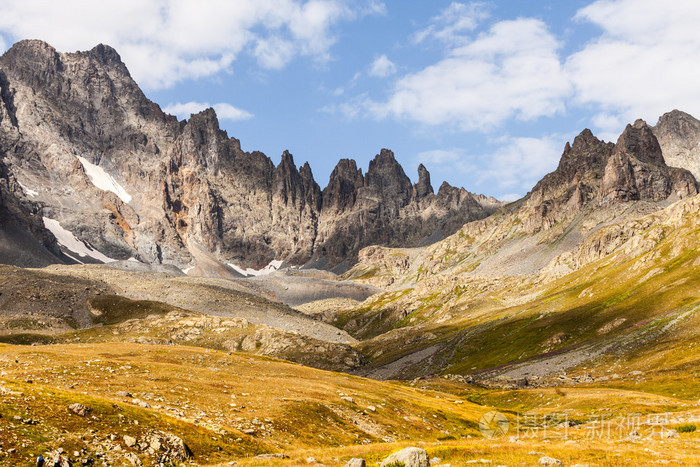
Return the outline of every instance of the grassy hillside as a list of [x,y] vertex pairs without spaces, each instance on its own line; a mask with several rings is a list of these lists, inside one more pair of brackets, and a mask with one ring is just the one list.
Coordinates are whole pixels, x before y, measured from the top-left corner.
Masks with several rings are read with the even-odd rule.
[[[479,380],[506,381],[534,384],[558,384],[565,373],[567,378],[588,374],[626,386],[623,376],[633,370],[665,378],[692,378],[700,360],[697,344],[700,337],[698,310],[700,306],[700,251],[700,199],[694,197],[637,220],[601,224],[570,250],[552,258],[549,265],[535,274],[491,276],[473,272],[477,240],[463,233],[474,229],[473,225],[436,246],[414,251],[400,250],[396,252],[412,259],[407,270],[395,276],[393,290],[373,297],[356,307],[337,311],[335,323],[362,340],[358,347],[372,362],[361,373],[382,378],[408,378],[433,373],[472,375]],[[375,268],[389,275],[392,263],[388,259]],[[360,278],[368,266],[360,264],[349,276]],[[700,396],[700,388],[693,385],[684,391]],[[423,279],[416,279],[426,270],[433,271]],[[390,249],[382,257],[391,258]]]
[[[235,460],[240,466],[302,465],[311,456],[324,465],[341,466],[351,457],[363,457],[373,466],[399,447],[417,444],[426,448],[430,455],[459,466],[482,459],[506,465],[533,463],[539,458],[532,451],[546,453],[569,463],[585,461],[609,465],[638,465],[660,459],[678,460],[692,466],[699,435],[693,431],[672,439],[653,438],[643,442],[654,449],[644,452],[634,440],[621,443],[617,437],[589,437],[597,422],[589,415],[603,413],[613,422],[613,417],[632,410],[645,415],[670,411],[667,430],[700,418],[700,409],[683,399],[612,389],[590,391],[542,389],[522,391],[492,391],[439,378],[406,383],[379,382],[342,374],[316,370],[267,358],[190,347],[107,343],[99,344],[67,344],[36,347],[3,345],[0,349],[3,372],[0,381],[0,466],[28,464],[39,453],[49,454],[61,448],[71,460],[129,466],[130,458],[152,466],[168,446],[152,447],[150,440],[165,433],[182,439],[193,455],[174,465],[221,465]],[[477,427],[481,416],[497,407],[508,419],[512,427],[506,437],[484,438]],[[549,426],[555,412],[580,425],[571,427]],[[91,410],[84,418],[67,408],[77,402]],[[637,427],[646,437],[654,427],[644,422]],[[276,454],[289,458],[254,458],[261,454]],[[530,425],[524,426],[526,412]],[[130,446],[129,436],[137,443]]]

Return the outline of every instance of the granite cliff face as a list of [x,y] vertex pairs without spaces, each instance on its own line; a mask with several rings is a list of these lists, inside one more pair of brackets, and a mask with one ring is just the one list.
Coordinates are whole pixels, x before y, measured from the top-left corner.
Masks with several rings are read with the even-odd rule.
[[459,229],[466,219],[473,220],[483,218],[485,213],[492,213],[502,205],[495,200],[473,195],[465,190],[452,187],[445,183],[436,195],[430,183],[430,175],[423,165],[418,167],[419,181],[413,186],[390,150],[384,149],[371,161],[366,175],[350,160],[341,160],[331,174],[329,185],[323,192],[323,203],[319,225],[319,241],[321,245],[320,255],[335,265],[347,259],[354,260],[356,253],[361,247],[376,244],[398,247],[414,246],[439,240]]
[[547,230],[566,218],[573,218],[584,206],[598,197],[602,179],[614,145],[599,140],[586,128],[574,139],[573,144],[566,144],[557,169],[538,182],[526,198],[521,209],[524,232],[531,234],[543,230]]
[[530,234],[551,228],[566,219],[571,220],[587,206],[601,208],[631,201],[659,202],[676,200],[694,196],[699,192],[695,177],[686,169],[667,165],[662,149],[651,127],[641,120],[637,120],[633,125],[627,125],[615,144],[600,141],[587,129],[576,137],[572,145],[567,143],[556,170],[543,178],[525,198],[521,212],[524,230]]
[[24,194],[21,188],[9,173],[6,166],[0,161],[0,255],[6,264],[21,265],[29,267],[41,267],[65,260],[52,234],[45,229],[38,213],[39,207],[30,201]]
[[[166,114],[140,91],[116,51],[102,44],[87,52],[61,53],[42,41],[19,41],[0,58],[0,148],[9,175],[22,184],[25,197],[31,195],[37,217],[60,223],[60,242],[66,244],[66,235],[113,259],[135,258],[148,263],[170,263],[182,268],[217,262],[219,275],[233,273],[224,263],[259,268],[276,259],[295,265],[310,263],[342,268],[353,263],[360,248],[373,244],[410,246],[439,239],[454,232],[466,222],[488,216],[501,204],[445,185],[434,195],[427,170],[421,165],[418,182],[414,187],[390,151],[382,149],[364,176],[353,160],[341,159],[325,189],[321,190],[307,162],[298,169],[291,154],[286,151],[277,167],[264,153],[241,151],[240,142],[220,130],[216,114],[210,108],[182,122]],[[52,238],[35,219],[33,223],[37,238]],[[81,261],[91,258],[72,256]]]
[[600,196],[603,202],[642,200],[661,201],[669,198],[680,199],[697,195],[697,184],[695,178],[688,170],[668,166],[663,156],[661,147],[651,128],[643,120],[637,120],[634,125],[628,125],[618,140],[606,167],[602,183]]
[[656,125],[652,129],[660,144],[665,161],[669,166],[683,168],[691,172],[696,179],[700,179],[700,121],[686,113],[676,109],[661,116]]

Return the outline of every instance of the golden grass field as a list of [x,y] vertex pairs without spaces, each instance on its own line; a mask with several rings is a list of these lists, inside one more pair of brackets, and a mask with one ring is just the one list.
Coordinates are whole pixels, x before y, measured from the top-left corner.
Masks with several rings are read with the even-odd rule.
[[[103,343],[0,347],[0,466],[30,465],[36,455],[63,448],[68,457],[91,459],[111,465],[131,465],[121,456],[133,450],[144,465],[156,465],[153,456],[125,446],[124,435],[140,438],[157,429],[181,436],[194,455],[183,465],[225,465],[230,462],[248,466],[281,465],[311,465],[306,460],[313,456],[319,465],[341,466],[351,457],[361,457],[376,466],[392,451],[410,445],[424,447],[430,455],[454,466],[489,461],[493,465],[535,465],[542,454],[554,457],[569,465],[648,465],[661,461],[677,465],[700,465],[700,437],[697,432],[682,433],[676,438],[648,437],[653,433],[700,421],[699,402],[645,391],[592,387],[495,391],[437,378],[420,380],[411,383],[381,382],[320,370],[263,357],[193,347]],[[480,417],[491,410],[501,411],[510,422],[510,432],[487,440],[478,429]],[[77,401],[93,409],[89,417],[79,417],[66,408]],[[254,459],[257,454],[284,453],[289,459]],[[570,427],[546,426],[566,420],[577,424]],[[639,431],[640,438],[628,439],[630,431]],[[133,397],[118,397],[117,391],[128,391]],[[137,406],[136,399],[151,406]]]

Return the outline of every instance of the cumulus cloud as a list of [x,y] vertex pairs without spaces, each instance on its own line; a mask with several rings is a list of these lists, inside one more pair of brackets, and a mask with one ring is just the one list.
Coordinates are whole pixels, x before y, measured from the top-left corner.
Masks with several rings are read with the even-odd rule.
[[483,2],[461,3],[457,2],[453,2],[438,15],[432,18],[429,26],[419,31],[415,34],[413,39],[415,43],[420,43],[430,38],[451,44],[463,43],[466,39],[465,34],[474,30],[480,22],[489,17],[489,8],[487,4]]
[[383,4],[375,1],[369,3],[335,0],[253,0],[194,2],[187,0],[124,0],[117,2],[88,2],[77,0],[50,2],[39,0],[5,0],[0,17],[0,33],[15,40],[27,38],[42,38],[63,52],[89,49],[101,42],[117,48],[138,83],[148,89],[169,87],[183,80],[212,75],[228,68],[241,53],[250,53],[262,67],[277,69],[296,57],[305,56],[322,61],[329,59],[329,50],[336,40],[333,29],[340,21],[353,19],[362,14],[380,12]]
[[370,67],[369,74],[371,76],[378,77],[382,78],[390,76],[396,73],[396,65],[385,55],[381,55],[374,60]]
[[387,14],[387,10],[386,6],[383,1],[375,0],[369,0],[360,10],[361,15],[365,16],[366,15],[378,15],[382,16]]
[[217,116],[220,120],[224,120],[238,121],[250,119],[254,115],[246,111],[239,109],[227,103],[219,103],[213,104],[191,101],[186,103],[172,103],[162,109],[165,112],[174,115],[181,119],[188,119],[191,114],[195,114],[211,107],[216,111]]
[[539,138],[527,137],[505,137],[495,142],[492,150],[477,155],[460,148],[438,149],[421,152],[415,156],[415,163],[424,163],[436,178],[454,179],[458,176],[463,180],[462,184],[470,191],[491,194],[504,201],[512,201],[525,195],[541,178],[545,174],[556,168],[563,149],[560,135],[550,135]]
[[627,122],[642,117],[653,123],[658,116],[674,108],[700,115],[700,89],[697,84],[700,73],[700,35],[697,30],[700,23],[700,9],[696,0],[676,0],[672,2],[659,2],[655,0],[599,0],[579,10],[575,16],[578,21],[595,24],[603,30],[601,34],[567,59],[566,69],[575,87],[575,103],[598,106],[602,112],[593,120],[602,132],[613,133],[621,131],[620,122]]
[[380,118],[391,116],[431,125],[444,125],[465,131],[491,129],[510,118],[530,120],[543,116],[551,116],[564,110],[565,99],[570,93],[570,85],[557,56],[558,43],[542,21],[532,19],[519,19],[495,23],[489,30],[463,45],[450,50],[447,57],[417,72],[400,78],[386,102],[368,102],[369,110]]
[[492,153],[480,157],[480,168],[478,172],[478,184],[485,187],[492,186],[498,187],[500,192],[516,192],[523,196],[540,180],[542,176],[556,168],[563,150],[563,145],[559,136],[547,136],[541,138],[525,137],[508,138]]

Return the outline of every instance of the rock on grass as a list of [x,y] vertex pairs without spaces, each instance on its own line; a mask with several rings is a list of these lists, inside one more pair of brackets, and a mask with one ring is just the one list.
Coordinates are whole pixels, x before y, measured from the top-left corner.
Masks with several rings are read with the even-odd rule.
[[380,467],[385,467],[398,462],[403,462],[405,467],[430,467],[428,455],[425,449],[414,447],[409,447],[393,453],[384,460],[380,465]]
[[563,462],[557,459],[551,457],[545,456],[539,458],[538,463],[539,465],[548,466],[564,466]]
[[69,410],[82,417],[84,417],[88,416],[91,411],[92,410],[88,407],[82,404],[78,403],[75,403],[68,406]]

